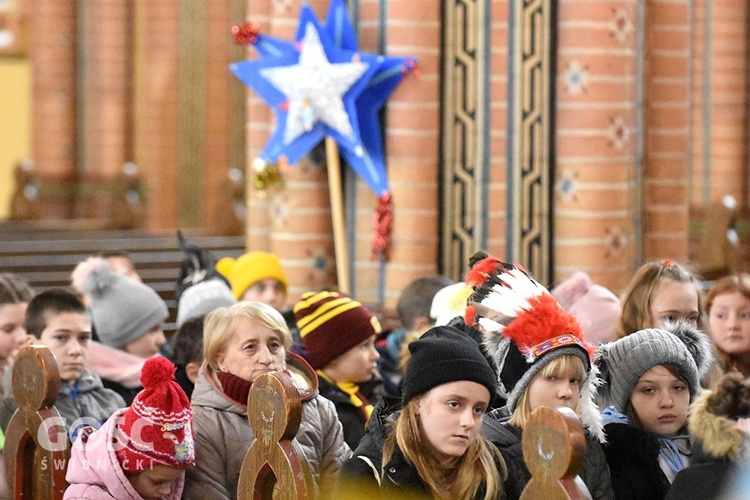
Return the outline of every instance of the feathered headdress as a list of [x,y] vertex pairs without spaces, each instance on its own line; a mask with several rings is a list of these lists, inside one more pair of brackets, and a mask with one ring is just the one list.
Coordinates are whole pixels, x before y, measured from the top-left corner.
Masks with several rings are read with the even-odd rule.
[[513,412],[518,401],[535,375],[552,360],[564,355],[574,355],[580,358],[589,375],[581,391],[582,421],[595,433],[600,432],[601,426],[598,410],[593,401],[598,379],[592,372],[592,359],[596,348],[585,341],[581,327],[572,315],[563,309],[545,287],[536,281],[525,271],[514,265],[489,256],[474,266],[465,279],[474,291],[468,302],[465,318],[466,323],[471,326],[478,326],[482,333],[484,346],[495,362],[498,375],[498,393],[506,398],[508,411]]

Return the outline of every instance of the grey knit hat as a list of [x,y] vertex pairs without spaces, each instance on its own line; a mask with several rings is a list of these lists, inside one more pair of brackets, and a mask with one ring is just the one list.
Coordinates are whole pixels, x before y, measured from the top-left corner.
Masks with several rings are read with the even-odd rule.
[[675,365],[688,384],[692,401],[701,391],[700,380],[710,371],[713,361],[712,347],[710,342],[704,333],[684,322],[679,322],[660,329],[645,329],[631,334],[616,341],[600,345],[595,356],[595,364],[598,366],[603,383],[598,392],[598,400],[601,407],[614,406],[620,413],[626,413],[630,396],[638,380],[643,374],[654,366],[668,364]]
[[167,306],[157,293],[149,286],[113,272],[108,263],[94,261],[95,265],[88,273],[80,289],[90,297],[90,310],[95,331],[102,343],[115,348],[120,348],[129,343],[136,340],[155,327],[161,325],[168,317]]
[[189,319],[208,313],[219,307],[229,307],[238,302],[234,296],[229,286],[221,279],[215,278],[197,283],[184,290],[179,300],[178,305],[176,324],[178,328]]

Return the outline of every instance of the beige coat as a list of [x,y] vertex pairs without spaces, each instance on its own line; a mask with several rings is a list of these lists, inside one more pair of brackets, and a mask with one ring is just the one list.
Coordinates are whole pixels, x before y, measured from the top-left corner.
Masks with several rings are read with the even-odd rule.
[[[195,440],[196,465],[187,472],[183,498],[188,499],[206,500],[235,499],[241,466],[247,451],[255,438],[247,420],[247,407],[233,402],[223,391],[220,383],[204,362],[191,399]],[[351,451],[343,439],[343,431],[332,402],[318,395],[317,377],[311,367],[297,356],[288,353],[287,364],[303,399],[303,416],[296,439],[309,464],[322,499],[330,498],[340,467],[351,455]]]

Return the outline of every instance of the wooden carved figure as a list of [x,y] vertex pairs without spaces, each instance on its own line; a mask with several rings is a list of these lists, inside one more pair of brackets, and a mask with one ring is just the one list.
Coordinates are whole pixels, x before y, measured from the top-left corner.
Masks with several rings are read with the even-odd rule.
[[582,425],[573,411],[567,408],[553,409],[545,406],[533,411],[523,433],[522,444],[524,459],[532,476],[520,499],[570,500],[583,499],[590,497],[587,492],[581,491],[575,479],[583,464],[586,444]]
[[6,473],[11,498],[26,498],[35,500],[62,499],[67,485],[65,477],[69,455],[68,437],[64,421],[54,406],[61,383],[57,364],[52,352],[45,346],[34,345],[21,348],[13,363],[12,381],[13,393],[18,406],[7,427],[4,454]]
[[314,490],[307,462],[302,454],[292,442],[301,422],[302,411],[300,396],[289,376],[279,373],[266,373],[255,380],[249,393],[247,406],[248,420],[256,438],[248,450],[242,465],[238,487],[238,499],[267,500],[274,498],[299,499],[312,499]]

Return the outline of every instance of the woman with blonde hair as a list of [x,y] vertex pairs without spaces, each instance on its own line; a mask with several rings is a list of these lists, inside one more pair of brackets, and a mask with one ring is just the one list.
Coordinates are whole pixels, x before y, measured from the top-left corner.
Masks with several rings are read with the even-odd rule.
[[336,490],[336,497],[343,499],[385,498],[466,499],[495,499],[501,496],[505,467],[499,452],[479,434],[485,412],[495,393],[495,375],[476,343],[463,333],[451,327],[434,327],[409,346],[411,357],[403,379],[401,400],[385,399],[376,407],[368,425],[367,432],[350,460],[344,465]]
[[343,431],[332,402],[318,395],[318,381],[314,370],[302,359],[287,350],[292,341],[290,333],[280,313],[268,305],[258,302],[240,302],[228,308],[222,306],[207,315],[204,327],[204,360],[191,399],[195,440],[196,466],[188,469],[184,491],[186,498],[223,499],[236,499],[240,470],[247,451],[255,438],[247,418],[247,399],[252,384],[262,373],[283,372],[292,379],[302,399],[302,417],[295,441],[310,467],[320,498],[329,498],[341,464],[350,457],[351,451],[343,439]]

